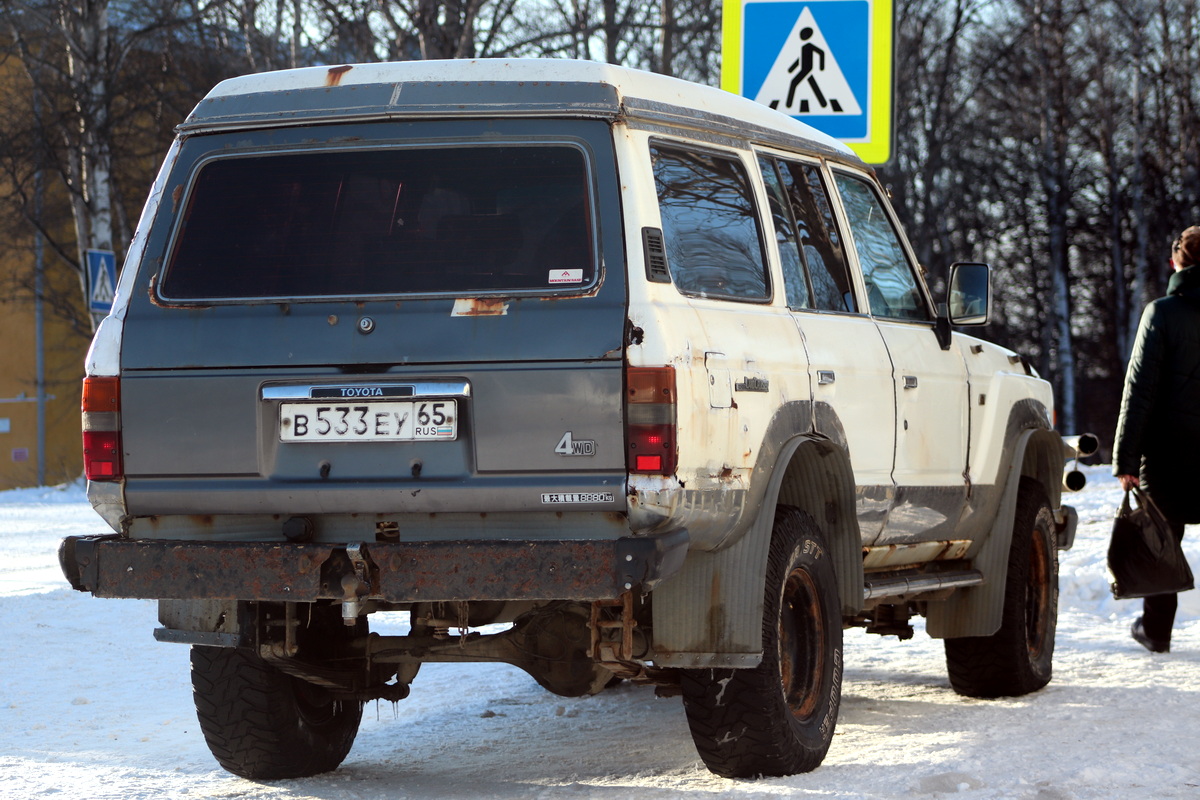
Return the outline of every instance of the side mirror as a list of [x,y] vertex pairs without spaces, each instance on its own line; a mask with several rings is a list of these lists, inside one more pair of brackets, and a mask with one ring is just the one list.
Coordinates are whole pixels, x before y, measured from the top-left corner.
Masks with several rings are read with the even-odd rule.
[[982,263],[956,263],[951,266],[947,302],[949,322],[953,326],[976,326],[988,324],[990,316],[990,266]]

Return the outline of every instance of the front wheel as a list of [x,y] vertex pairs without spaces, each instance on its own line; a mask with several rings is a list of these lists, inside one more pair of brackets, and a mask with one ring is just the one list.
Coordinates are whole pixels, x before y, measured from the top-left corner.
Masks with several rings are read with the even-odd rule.
[[336,698],[325,689],[286,674],[247,650],[192,646],[191,667],[194,699],[200,726],[212,754],[225,770],[248,779],[275,779],[305,777],[334,770],[349,753],[359,727],[362,705],[359,701]]
[[964,696],[987,698],[1024,695],[1042,688],[1050,681],[1057,620],[1058,576],[1055,524],[1044,487],[1031,477],[1021,477],[1008,564],[1002,620],[999,630],[991,636],[946,639],[944,644],[951,686]]
[[763,660],[753,669],[684,670],[681,679],[685,711],[696,748],[709,770],[724,777],[780,776],[810,771],[820,765],[830,747],[839,708],[842,676],[842,630],[840,604],[831,556],[812,518],[798,509],[780,506],[775,517],[767,568],[763,625]]

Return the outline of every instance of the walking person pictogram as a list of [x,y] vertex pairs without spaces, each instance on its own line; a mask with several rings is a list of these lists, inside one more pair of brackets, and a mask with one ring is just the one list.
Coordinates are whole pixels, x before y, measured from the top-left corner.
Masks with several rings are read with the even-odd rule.
[[[801,54],[787,70],[789,74],[797,72],[790,82],[785,108],[792,108],[797,89],[806,79],[821,108],[831,107],[834,112],[841,112],[842,108],[837,99],[827,101],[814,74],[814,60],[818,61],[817,70],[822,73],[825,69],[825,51],[810,41],[814,30],[810,27],[803,27],[799,33],[799,38],[805,42],[801,50]],[[808,99],[801,99],[799,113],[809,113],[810,107]],[[770,103],[770,108],[778,108],[779,101],[775,100]]]
[[839,62],[839,52],[844,56],[858,57],[853,51],[840,52],[826,38],[811,9],[805,6],[790,29],[753,99],[779,111],[794,115],[830,116],[862,115],[861,108]]

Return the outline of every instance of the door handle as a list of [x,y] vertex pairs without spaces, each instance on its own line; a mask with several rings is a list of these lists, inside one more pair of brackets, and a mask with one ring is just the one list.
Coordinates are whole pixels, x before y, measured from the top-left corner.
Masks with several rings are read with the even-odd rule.
[[817,379],[818,385],[829,385],[835,383],[835,373],[831,370],[817,370]]
[[903,384],[905,389],[915,389],[918,385],[918,380],[917,376],[909,375],[905,375],[903,378]]

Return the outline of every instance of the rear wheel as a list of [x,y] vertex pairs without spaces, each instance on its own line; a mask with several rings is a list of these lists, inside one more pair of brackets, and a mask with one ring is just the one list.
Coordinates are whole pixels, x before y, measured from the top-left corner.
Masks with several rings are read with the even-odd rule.
[[1031,477],[1021,477],[1008,565],[1002,623],[998,631],[992,636],[945,639],[945,649],[951,685],[958,694],[984,698],[1025,695],[1044,687],[1051,679],[1057,617],[1058,575],[1055,524],[1044,487]]
[[839,599],[831,557],[812,518],[797,509],[780,506],[776,513],[767,570],[763,627],[763,661],[754,669],[684,670],[681,680],[685,711],[698,752],[710,770],[724,777],[779,776],[811,771],[821,763],[830,745],[839,708],[842,673],[842,629]]
[[200,726],[212,754],[225,770],[249,779],[272,779],[305,777],[334,770],[350,751],[360,723],[362,705],[358,700],[336,698],[326,689],[283,673],[250,651],[221,648],[194,646],[191,651],[191,669],[194,698]]

